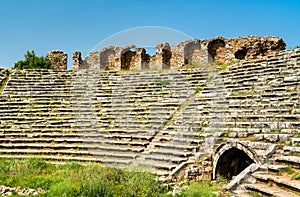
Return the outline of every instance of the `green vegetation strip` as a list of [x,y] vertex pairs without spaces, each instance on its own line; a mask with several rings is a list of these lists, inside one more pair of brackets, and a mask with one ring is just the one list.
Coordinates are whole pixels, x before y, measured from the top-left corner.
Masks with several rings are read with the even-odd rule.
[[8,70],[8,74],[6,75],[5,79],[0,82],[0,95],[2,93],[6,85],[6,84],[8,81],[12,73],[12,71],[10,70]]
[[[59,165],[51,164],[39,159],[18,160],[10,159],[0,159],[0,185],[12,187],[32,188],[34,189],[41,188],[47,191],[46,192],[37,196],[58,197],[70,197],[76,196],[89,197],[99,196],[112,197],[119,197],[136,196],[143,197],[154,196],[167,197],[172,196],[171,193],[172,189],[168,189],[159,182],[156,177],[150,174],[142,172],[134,172],[111,168],[102,167],[98,164],[92,164],[82,165],[75,163],[61,164]],[[195,196],[210,197],[217,196],[216,192],[221,186],[216,182],[205,181],[203,182],[199,182],[191,183],[187,188],[175,196],[180,197],[191,197]],[[18,196],[17,194],[13,194],[13,196]]]

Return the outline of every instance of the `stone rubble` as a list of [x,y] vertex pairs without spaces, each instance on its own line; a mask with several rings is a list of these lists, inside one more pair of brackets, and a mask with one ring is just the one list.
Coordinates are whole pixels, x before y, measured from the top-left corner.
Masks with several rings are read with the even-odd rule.
[[3,196],[10,196],[14,194],[17,194],[22,196],[37,195],[42,193],[46,193],[44,192],[46,191],[40,188],[34,189],[27,188],[15,187],[11,187],[3,186],[4,185],[0,186],[0,195]]

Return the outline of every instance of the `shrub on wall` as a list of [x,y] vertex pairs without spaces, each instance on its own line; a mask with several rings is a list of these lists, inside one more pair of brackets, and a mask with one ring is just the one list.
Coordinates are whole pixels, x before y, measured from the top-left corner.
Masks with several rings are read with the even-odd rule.
[[36,56],[35,52],[33,50],[31,51],[27,51],[25,55],[25,59],[20,61],[16,62],[13,68],[14,69],[49,69],[51,65],[51,62],[44,57],[42,56],[40,57]]

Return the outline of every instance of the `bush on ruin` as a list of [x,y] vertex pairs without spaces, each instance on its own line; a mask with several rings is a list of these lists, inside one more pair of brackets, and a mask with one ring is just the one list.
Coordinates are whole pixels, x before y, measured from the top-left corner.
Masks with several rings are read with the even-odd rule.
[[25,55],[25,59],[20,61],[16,62],[13,68],[14,69],[49,69],[51,65],[51,62],[44,57],[42,56],[40,57],[36,56],[35,52],[33,50],[31,51],[27,51]]

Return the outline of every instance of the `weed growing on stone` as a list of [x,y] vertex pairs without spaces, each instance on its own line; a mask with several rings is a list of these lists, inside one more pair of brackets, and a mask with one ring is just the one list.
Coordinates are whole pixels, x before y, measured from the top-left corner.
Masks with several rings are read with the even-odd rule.
[[233,92],[229,95],[232,96],[250,96],[254,94],[253,91],[247,91],[245,92]]
[[285,172],[290,175],[291,174],[295,173],[294,172],[291,168],[290,166],[287,166],[284,171]]
[[295,174],[294,179],[299,180],[300,180],[300,172],[299,172]]
[[164,80],[157,82],[157,84],[155,85],[161,86],[165,86],[170,85],[170,80]]
[[265,197],[265,195],[258,194],[253,192],[250,192],[249,195],[253,197]]

